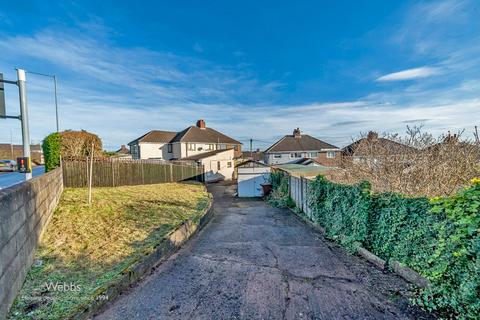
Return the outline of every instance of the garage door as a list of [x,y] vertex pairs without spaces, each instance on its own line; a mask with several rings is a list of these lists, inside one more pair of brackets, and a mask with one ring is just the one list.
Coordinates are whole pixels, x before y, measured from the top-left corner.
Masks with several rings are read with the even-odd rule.
[[265,183],[268,179],[268,174],[239,174],[238,179],[238,197],[262,197],[262,188],[261,184]]

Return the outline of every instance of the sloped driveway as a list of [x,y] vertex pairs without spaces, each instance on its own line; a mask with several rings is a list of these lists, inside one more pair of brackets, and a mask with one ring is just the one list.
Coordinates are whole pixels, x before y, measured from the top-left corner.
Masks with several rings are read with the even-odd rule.
[[348,254],[342,249],[328,241],[297,218],[288,210],[273,208],[261,201],[236,199],[231,196],[231,189],[222,184],[216,184],[209,187],[215,198],[215,215],[211,222],[188,244],[175,255],[159,267],[157,271],[140,284],[108,306],[98,319],[407,319],[420,318],[424,316],[419,310],[409,305],[404,295],[408,287],[406,283],[392,274],[384,273],[360,258]]

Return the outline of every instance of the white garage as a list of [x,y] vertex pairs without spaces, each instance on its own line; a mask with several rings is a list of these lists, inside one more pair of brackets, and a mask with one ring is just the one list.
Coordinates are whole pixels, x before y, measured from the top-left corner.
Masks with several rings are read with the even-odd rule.
[[270,166],[260,162],[250,160],[237,166],[237,188],[239,197],[260,197],[263,195],[262,188],[261,184],[268,183],[270,175]]

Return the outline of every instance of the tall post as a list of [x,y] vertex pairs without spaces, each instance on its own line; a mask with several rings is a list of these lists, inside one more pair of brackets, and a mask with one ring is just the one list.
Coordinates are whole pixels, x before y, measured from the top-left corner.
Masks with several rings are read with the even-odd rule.
[[250,139],[250,155],[253,161],[253,147],[252,149],[253,143],[253,139]]
[[13,133],[11,128],[10,130],[10,137],[11,142],[10,146],[11,150],[11,159],[14,160],[15,160],[14,155],[13,139]]
[[56,132],[59,132],[59,120],[58,109],[57,92],[57,79],[56,75],[53,76],[54,82],[54,86],[55,104],[56,122]]
[[[93,173],[93,169],[94,151],[94,144],[92,141],[92,145],[90,157],[90,172],[88,184],[88,204],[91,204],[92,202],[92,187]],[[87,165],[88,167],[88,162]]]
[[[17,69],[17,74],[19,91],[20,103],[20,112],[22,133],[23,147],[23,156],[30,159],[31,155],[30,146],[29,125],[28,118],[28,111],[26,91],[26,81],[25,70],[21,69]],[[29,180],[33,177],[31,172],[27,172],[24,179]],[[29,160],[28,168],[31,168],[31,160]]]

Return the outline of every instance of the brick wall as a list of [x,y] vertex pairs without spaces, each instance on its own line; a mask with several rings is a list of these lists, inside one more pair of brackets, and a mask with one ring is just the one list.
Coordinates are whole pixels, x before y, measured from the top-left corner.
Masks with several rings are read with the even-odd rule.
[[63,189],[62,173],[60,168],[24,183],[6,189],[0,190],[0,319],[4,319],[11,305],[22,286],[27,272],[33,261],[34,254],[40,237],[49,221],[58,202]]

